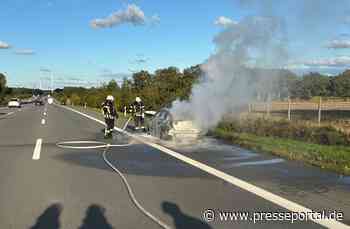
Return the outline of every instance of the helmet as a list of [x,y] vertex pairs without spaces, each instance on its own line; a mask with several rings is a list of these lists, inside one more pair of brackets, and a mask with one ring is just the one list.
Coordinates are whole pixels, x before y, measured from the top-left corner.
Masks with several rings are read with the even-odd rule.
[[140,97],[136,97],[135,101],[137,102],[141,102],[142,101]]
[[114,97],[112,95],[108,95],[106,99],[106,100],[113,101],[114,101]]

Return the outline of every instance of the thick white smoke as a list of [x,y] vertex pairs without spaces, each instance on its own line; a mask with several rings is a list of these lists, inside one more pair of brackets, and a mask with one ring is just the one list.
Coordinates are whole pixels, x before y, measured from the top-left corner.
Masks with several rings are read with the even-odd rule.
[[[350,0],[340,0],[335,4],[328,0],[287,0],[283,1],[277,0],[236,0],[242,8],[255,11],[259,16],[248,17],[237,23],[233,23],[225,27],[223,31],[213,39],[216,46],[216,52],[201,66],[204,73],[201,82],[193,87],[191,97],[188,102],[174,101],[171,109],[176,119],[189,119],[194,121],[197,126],[203,130],[213,127],[222,119],[224,115],[233,112],[238,112],[251,101],[255,99],[256,93],[263,94],[273,94],[273,89],[280,90],[276,86],[276,79],[279,73],[275,71],[262,71],[262,69],[276,69],[287,66],[289,58],[300,58],[300,52],[298,57],[292,56],[293,52],[287,52],[288,37],[292,39],[291,43],[295,44],[295,40],[304,43],[312,43],[315,37],[329,39],[328,36],[334,36],[337,31],[333,29],[340,24],[344,23],[346,17],[350,11]],[[289,25],[294,27],[287,31]],[[345,57],[339,62],[344,63]],[[310,50],[302,50],[306,53]]]
[[232,24],[215,37],[216,51],[201,67],[204,73],[201,82],[193,87],[191,96],[189,101],[175,101],[172,106],[171,111],[174,115],[175,119],[188,119],[193,120],[196,125],[204,131],[216,125],[222,118],[225,114],[234,112],[239,110],[243,107],[247,107],[248,103],[253,99],[256,94],[257,90],[269,90],[272,88],[265,83],[270,81],[267,77],[263,76],[257,77],[256,72],[252,69],[275,67],[283,60],[287,60],[284,37],[281,23],[273,17],[249,17],[236,24]]

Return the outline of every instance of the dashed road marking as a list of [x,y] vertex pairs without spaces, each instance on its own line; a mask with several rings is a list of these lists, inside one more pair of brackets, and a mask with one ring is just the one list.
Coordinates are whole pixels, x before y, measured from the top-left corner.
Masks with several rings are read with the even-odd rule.
[[34,150],[32,158],[34,160],[38,160],[40,159],[41,147],[42,143],[42,139],[40,138],[36,140],[36,144]]

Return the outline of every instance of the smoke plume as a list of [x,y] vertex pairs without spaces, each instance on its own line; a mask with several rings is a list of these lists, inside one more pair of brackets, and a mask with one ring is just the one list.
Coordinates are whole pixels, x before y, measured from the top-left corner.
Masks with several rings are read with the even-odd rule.
[[253,68],[267,68],[271,66],[275,66],[279,63],[282,64],[281,60],[285,60],[287,55],[281,23],[273,17],[249,17],[236,24],[232,24],[214,38],[214,42],[216,46],[216,53],[211,56],[201,67],[204,73],[201,82],[193,87],[191,96],[188,102],[175,101],[171,109],[176,119],[189,119],[194,121],[197,126],[203,130],[206,130],[214,126],[222,119],[223,115],[237,111],[248,104],[254,97],[257,91],[263,89],[262,85],[266,85],[265,90],[270,90],[271,88],[265,84],[270,80],[260,74],[259,78]]
[[[325,31],[335,31],[334,27],[343,22],[350,7],[350,0],[340,0],[335,4],[327,0],[288,0],[284,1],[274,0],[236,0],[242,8],[255,12],[257,16],[250,16],[242,19],[237,23],[233,23],[225,27],[214,39],[216,50],[201,67],[204,73],[200,82],[193,87],[191,96],[189,101],[175,101],[172,105],[171,111],[176,119],[192,119],[196,125],[203,130],[207,130],[215,126],[226,114],[238,112],[256,98],[258,94],[270,95],[279,90],[276,80],[282,71],[276,71],[271,69],[281,69],[288,65],[288,60],[291,56],[287,44],[289,43],[288,38],[292,38],[293,43],[297,37],[301,43],[311,42],[315,36],[334,35]],[[293,29],[287,30],[291,24]]]

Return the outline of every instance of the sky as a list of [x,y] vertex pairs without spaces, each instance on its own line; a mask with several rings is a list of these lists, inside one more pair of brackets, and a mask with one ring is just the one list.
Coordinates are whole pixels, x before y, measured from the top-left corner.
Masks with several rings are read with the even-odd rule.
[[49,80],[52,74],[56,88],[66,85],[92,86],[113,78],[119,80],[135,71],[144,69],[152,72],[157,69],[175,66],[181,69],[202,63],[217,50],[213,41],[217,34],[247,17],[258,16],[280,17],[285,27],[286,41],[288,48],[288,57],[285,61],[285,67],[299,73],[311,71],[319,71],[326,74],[335,74],[350,67],[350,0],[339,0],[335,6],[331,1],[319,0],[297,1],[251,0],[199,0],[195,1],[181,0],[171,1],[157,0],[138,0],[132,1],[116,0],[2,0],[0,4],[1,8],[0,21],[0,71],[6,74],[10,86],[40,87],[40,79],[43,87],[49,87]]

